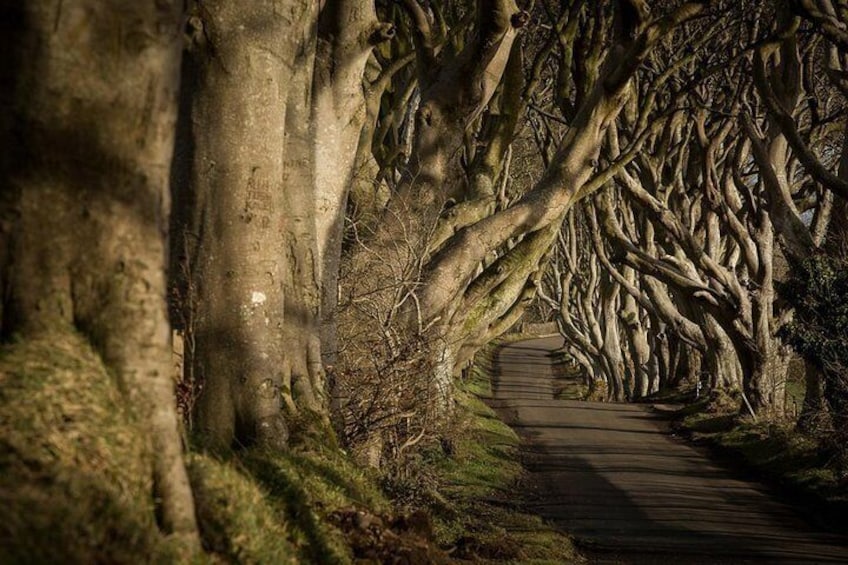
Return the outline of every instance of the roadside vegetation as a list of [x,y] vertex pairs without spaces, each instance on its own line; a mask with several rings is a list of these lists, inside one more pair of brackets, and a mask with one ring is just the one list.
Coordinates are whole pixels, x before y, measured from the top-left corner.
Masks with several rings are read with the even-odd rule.
[[[49,341],[7,345],[0,349],[0,443],[3,452],[0,490],[7,519],[0,524],[0,559],[3,563],[60,562],[175,562],[190,559],[179,540],[160,535],[152,509],[143,503],[153,488],[144,469],[152,463],[151,444],[138,440],[139,416],[112,391],[109,374],[93,351],[83,343],[55,336]],[[205,556],[202,561],[251,563],[348,562],[354,557],[344,530],[333,525],[348,512],[388,513],[391,507],[373,475],[361,470],[340,451],[327,448],[320,450],[294,450],[284,455],[252,450],[237,458],[188,453],[188,475],[197,500],[197,517]],[[21,489],[21,484],[40,485]]]
[[[187,460],[204,557],[199,562],[262,563],[346,563],[364,560],[373,562],[444,563],[460,560],[499,563],[560,563],[578,560],[570,538],[521,510],[522,502],[516,493],[523,476],[517,437],[484,402],[490,393],[493,347],[486,349],[458,390],[453,431],[404,462],[405,480],[395,471],[364,468],[340,448],[297,447],[284,454],[254,448],[234,456],[213,456],[190,449]],[[147,475],[135,465],[150,464],[150,447],[135,440],[137,417],[110,392],[108,375],[95,354],[82,343],[49,341],[5,346],[0,352],[0,426],[3,457],[0,490],[7,513],[17,518],[0,523],[0,561],[5,563],[42,562],[158,562],[190,559],[178,541],[159,534],[151,509],[141,504],[152,485],[137,479]],[[56,543],[33,543],[33,523]],[[22,481],[46,484],[40,489],[16,489]],[[66,378],[73,372],[78,383]]]
[[443,486],[442,493],[447,503],[435,515],[437,539],[456,548],[454,557],[523,563],[578,563],[580,558],[571,540],[566,534],[543,522],[540,517],[523,511],[522,488],[525,472],[520,462],[519,438],[484,401],[492,396],[491,380],[493,361],[497,346],[493,345],[482,351],[461,385],[457,400],[465,421],[460,427],[461,432],[451,440],[449,454],[432,454],[429,462]]
[[[739,419],[735,411],[717,409],[706,402],[697,402],[671,413],[676,431],[697,444],[707,446],[731,466],[755,476],[770,486],[777,495],[790,501],[823,529],[846,534],[846,526],[841,518],[848,509],[848,487],[835,464],[833,451],[823,446],[820,435],[800,431],[793,420],[756,422],[748,418]],[[676,399],[659,399],[663,402]]]
[[[826,528],[846,533],[846,524],[838,518],[848,512],[848,447],[845,422],[848,387],[846,324],[848,308],[848,289],[844,241],[835,246],[831,241],[831,252],[806,258],[794,267],[790,275],[780,288],[783,298],[795,307],[795,318],[781,330],[781,336],[796,352],[796,371],[787,371],[785,408],[782,413],[760,421],[748,415],[739,416],[732,401],[716,402],[714,398],[693,404],[679,413],[681,429],[690,434],[695,441],[707,443],[743,462],[776,487],[778,492],[790,497]],[[816,380],[805,379],[804,364],[807,371],[819,373]]]

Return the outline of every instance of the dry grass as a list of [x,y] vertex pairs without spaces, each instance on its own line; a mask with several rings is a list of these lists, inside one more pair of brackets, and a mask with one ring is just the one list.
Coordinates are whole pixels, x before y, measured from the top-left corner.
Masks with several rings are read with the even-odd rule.
[[0,351],[0,562],[132,562],[165,558],[172,550],[155,525],[152,504],[151,449],[113,380],[89,345],[73,334],[53,334],[40,339],[4,346]]

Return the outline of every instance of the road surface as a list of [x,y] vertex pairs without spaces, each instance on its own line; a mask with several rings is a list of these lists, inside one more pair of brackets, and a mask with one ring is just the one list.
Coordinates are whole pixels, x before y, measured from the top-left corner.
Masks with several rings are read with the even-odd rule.
[[763,486],[738,477],[670,433],[665,421],[642,405],[554,400],[550,353],[562,344],[561,338],[541,338],[508,345],[499,351],[492,404],[523,439],[522,447],[529,473],[529,507],[574,536],[592,563],[679,564],[848,563],[848,549],[843,538],[815,531],[788,507],[774,499]]

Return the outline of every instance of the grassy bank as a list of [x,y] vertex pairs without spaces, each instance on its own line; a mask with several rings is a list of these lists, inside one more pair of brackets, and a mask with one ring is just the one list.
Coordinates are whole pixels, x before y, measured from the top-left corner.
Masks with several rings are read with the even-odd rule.
[[[346,517],[364,512],[374,515],[388,514],[391,507],[373,474],[360,470],[339,450],[297,449],[283,455],[244,451],[237,458],[221,459],[198,453],[189,453],[187,459],[204,551],[203,556],[189,556],[157,528],[152,490],[152,446],[142,422],[120,394],[113,379],[91,347],[73,334],[64,333],[0,347],[0,563],[65,562],[69,563],[222,562],[253,563],[345,563],[370,550]],[[395,536],[410,545],[418,543],[399,527]]]
[[519,438],[484,402],[492,395],[491,380],[495,347],[490,347],[478,355],[478,360],[458,392],[457,402],[464,419],[448,453],[435,454],[430,460],[444,496],[443,504],[434,506],[435,529],[439,543],[451,548],[452,557],[459,559],[479,559],[492,562],[540,563],[572,563],[579,560],[571,540],[542,521],[539,517],[522,511],[519,492],[524,473],[519,457]]
[[365,562],[378,563],[400,558],[410,563],[443,563],[459,560],[502,562],[571,562],[575,556],[569,540],[522,511],[512,493],[523,472],[518,459],[518,439],[481,400],[490,393],[490,356],[476,368],[457,393],[457,416],[448,438],[423,450],[407,465],[408,488],[420,494],[408,500],[396,498],[397,490],[387,489],[385,476],[362,468],[340,449],[300,446],[284,454],[245,450],[225,459],[190,451],[187,461],[204,551],[201,556],[190,556],[157,528],[151,482],[152,448],[143,424],[118,391],[114,380],[90,346],[74,335],[64,334],[0,347],[0,563],[54,562],[337,563]]
[[836,472],[830,467],[830,458],[815,439],[798,431],[791,421],[772,422],[762,421],[755,422],[747,418],[739,418],[736,412],[719,408],[705,400],[692,403],[672,414],[676,430],[696,443],[708,447],[727,462],[772,486],[776,494],[797,506],[822,527],[837,532],[848,533],[848,526],[843,519],[848,512],[848,485],[838,483]]

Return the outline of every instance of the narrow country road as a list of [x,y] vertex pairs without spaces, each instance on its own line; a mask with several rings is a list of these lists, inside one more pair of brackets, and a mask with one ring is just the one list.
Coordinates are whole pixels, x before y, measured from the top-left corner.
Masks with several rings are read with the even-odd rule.
[[848,563],[848,550],[842,538],[814,531],[786,506],[770,497],[763,486],[740,479],[668,432],[664,421],[644,406],[554,399],[550,353],[563,343],[559,337],[522,341],[499,350],[492,405],[522,437],[532,493],[528,495],[532,509],[574,536],[587,551],[591,563],[735,564],[740,563]]

